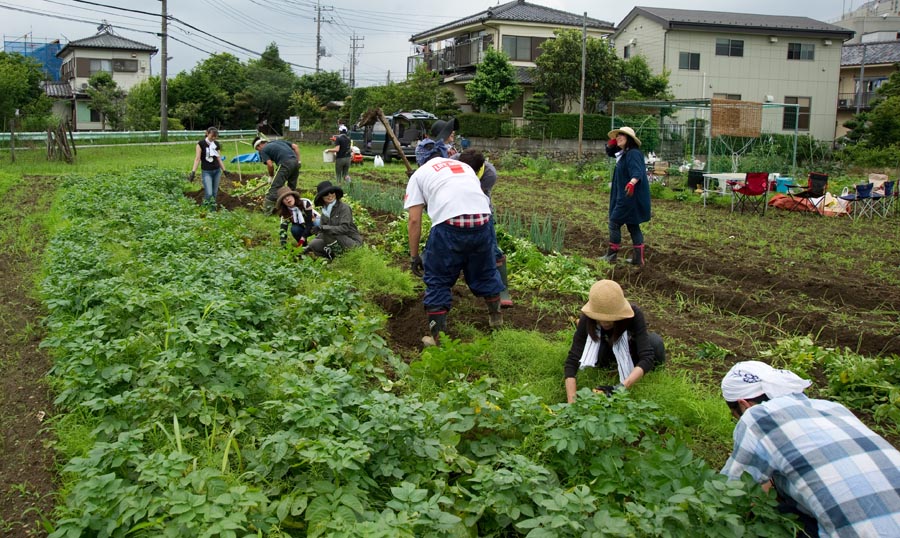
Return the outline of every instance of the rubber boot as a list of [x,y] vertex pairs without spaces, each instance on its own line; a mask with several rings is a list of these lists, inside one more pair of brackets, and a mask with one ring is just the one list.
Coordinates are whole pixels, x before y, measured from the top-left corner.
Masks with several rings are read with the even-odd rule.
[[639,245],[634,245],[633,248],[632,257],[626,260],[627,262],[631,264],[639,267],[644,265],[644,243]]
[[489,324],[490,328],[500,328],[503,324],[503,318],[500,301],[500,295],[492,297],[486,297],[485,302],[488,308],[489,316]]
[[447,309],[437,309],[427,311],[428,321],[428,325],[429,335],[422,338],[422,340],[424,347],[439,346],[439,337],[441,332],[446,332],[447,322]]
[[600,259],[609,263],[615,263],[617,259],[618,252],[622,246],[618,243],[610,243],[607,250],[606,254]]
[[513,302],[509,293],[507,266],[506,263],[506,258],[505,256],[497,262],[497,266],[504,288],[500,293],[500,304],[502,308],[513,307]]

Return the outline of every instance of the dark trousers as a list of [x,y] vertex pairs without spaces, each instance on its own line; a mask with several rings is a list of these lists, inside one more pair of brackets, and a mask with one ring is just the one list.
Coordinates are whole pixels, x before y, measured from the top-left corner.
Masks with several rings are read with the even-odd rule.
[[493,224],[490,220],[487,224],[473,228],[462,228],[443,223],[437,225],[432,228],[427,241],[424,259],[424,280],[426,287],[424,302],[426,308],[440,308],[449,309],[452,302],[451,290],[462,271],[467,285],[476,297],[494,297],[499,295],[504,289],[496,263],[495,251],[496,241]]

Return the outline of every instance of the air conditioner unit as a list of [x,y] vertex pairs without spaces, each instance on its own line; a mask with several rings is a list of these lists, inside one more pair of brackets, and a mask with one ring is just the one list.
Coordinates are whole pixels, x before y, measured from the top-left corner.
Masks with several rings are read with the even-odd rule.
[[81,88],[82,90],[86,90],[88,87],[88,83],[81,83]]
[[769,36],[769,41],[770,43],[774,43],[778,42],[778,37],[776,36]]
[[828,46],[832,45],[832,40],[828,39],[825,39],[823,42],[824,46]]
[[844,108],[848,107],[848,104],[849,100],[847,99],[838,99],[838,107]]
[[774,102],[774,96],[772,95],[765,95],[764,99],[766,103],[770,103]]

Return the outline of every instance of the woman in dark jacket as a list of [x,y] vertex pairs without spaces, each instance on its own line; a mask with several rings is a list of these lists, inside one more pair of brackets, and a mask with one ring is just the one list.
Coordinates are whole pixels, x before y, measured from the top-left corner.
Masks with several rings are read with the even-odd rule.
[[644,262],[644,239],[640,227],[641,223],[649,221],[651,217],[651,200],[644,156],[640,150],[641,142],[631,127],[623,127],[609,132],[609,138],[614,139],[622,152],[617,161],[611,186],[609,208],[609,247],[603,259],[611,263],[615,262],[621,246],[621,227],[625,224],[631,236],[634,252],[629,262],[640,267]]
[[344,250],[362,245],[362,239],[354,221],[351,208],[341,201],[343,190],[329,181],[323,181],[317,185],[317,193],[314,199],[315,205],[321,207],[320,214],[320,221],[316,228],[317,236],[309,244],[305,252],[312,252],[331,259]]
[[615,389],[629,388],[646,373],[665,361],[665,348],[661,337],[655,333],[648,332],[644,316],[640,309],[627,301],[619,284],[611,280],[600,280],[592,286],[587,303],[582,307],[582,311],[564,367],[567,402],[574,401],[577,389],[576,380],[577,371],[586,367],[617,365],[621,382],[615,386],[600,386],[598,390],[610,395]]

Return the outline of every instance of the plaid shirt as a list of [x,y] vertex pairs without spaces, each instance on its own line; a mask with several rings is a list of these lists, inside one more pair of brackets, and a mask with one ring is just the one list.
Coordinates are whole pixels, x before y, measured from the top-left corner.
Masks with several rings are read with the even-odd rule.
[[734,451],[721,472],[732,479],[738,479],[746,471],[760,484],[772,478],[778,493],[794,500],[801,509],[817,519],[821,536],[858,537],[900,537],[900,453],[886,441],[866,427],[845,406],[824,400],[810,399],[801,394],[792,394],[755,405],[746,411],[737,424],[734,434]]
[[486,214],[481,214],[461,215],[448,219],[446,223],[453,226],[467,228],[475,228],[487,224],[491,217],[490,213]]

